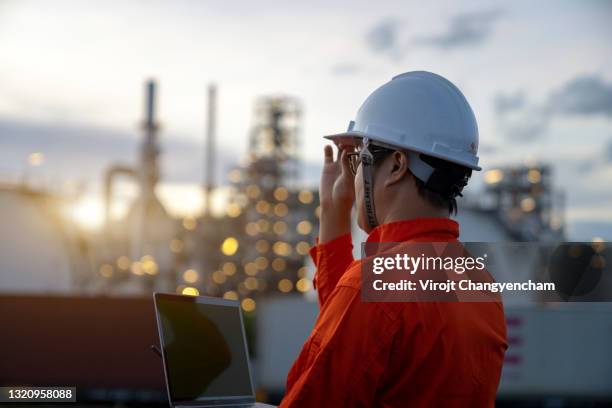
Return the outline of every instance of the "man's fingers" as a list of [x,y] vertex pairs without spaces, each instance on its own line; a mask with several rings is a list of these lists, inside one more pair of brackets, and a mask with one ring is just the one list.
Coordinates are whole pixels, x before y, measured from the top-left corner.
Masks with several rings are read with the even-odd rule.
[[333,161],[333,150],[331,146],[332,145],[326,145],[324,148],[324,163],[327,164],[334,162]]
[[343,149],[341,152],[340,161],[342,168],[342,170],[343,174],[348,175],[352,175],[351,168],[350,170],[350,165],[347,151]]

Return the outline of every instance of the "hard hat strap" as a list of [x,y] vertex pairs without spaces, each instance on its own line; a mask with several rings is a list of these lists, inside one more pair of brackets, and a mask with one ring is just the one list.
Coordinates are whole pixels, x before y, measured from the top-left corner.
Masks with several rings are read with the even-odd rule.
[[378,224],[375,208],[374,197],[374,179],[373,175],[374,169],[374,159],[372,154],[368,148],[369,140],[365,137],[363,140],[363,147],[360,156],[362,167],[362,176],[364,184],[364,206],[365,204],[366,217],[370,230],[375,228]]

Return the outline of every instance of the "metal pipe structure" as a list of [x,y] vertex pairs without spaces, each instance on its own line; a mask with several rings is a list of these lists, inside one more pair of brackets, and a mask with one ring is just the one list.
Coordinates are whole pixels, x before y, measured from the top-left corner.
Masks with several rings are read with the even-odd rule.
[[134,230],[131,236],[130,250],[134,258],[140,257],[143,253],[143,239],[148,236],[147,225],[148,227],[147,217],[149,208],[158,201],[155,192],[155,187],[159,179],[159,167],[158,163],[159,149],[157,138],[157,133],[159,126],[155,119],[156,107],[156,84],[154,80],[148,80],[145,86],[145,119],[143,123],[143,128],[145,135],[144,141],[141,148],[141,152],[139,173],[140,181],[140,195],[136,203],[136,222],[133,224]]
[[204,167],[205,171],[204,178],[204,183],[205,205],[204,214],[211,215],[211,200],[212,192],[215,187],[215,178],[216,156],[215,148],[216,136],[216,87],[213,83],[208,86],[208,102],[207,121],[205,149],[205,160]]
[[155,119],[156,111],[156,84],[154,80],[148,80],[145,84],[145,93],[144,118],[142,125],[144,136],[140,151],[140,161],[139,166],[115,165],[106,171],[104,179],[104,199],[105,221],[107,234],[111,234],[110,227],[111,218],[110,214],[114,190],[115,179],[119,175],[125,175],[135,180],[139,187],[139,195],[133,207],[134,222],[130,223],[132,230],[130,234],[130,251],[133,259],[138,259],[143,253],[143,240],[147,235],[147,216],[150,209],[154,207],[162,207],[155,194],[155,187],[159,179],[159,170],[158,159],[160,151],[158,146],[157,133],[159,126]]
[[107,234],[110,232],[109,229],[111,218],[111,209],[113,193],[113,186],[114,186],[116,177],[122,175],[128,176],[138,182],[138,175],[134,168],[123,165],[115,165],[106,170],[104,177],[104,220]]

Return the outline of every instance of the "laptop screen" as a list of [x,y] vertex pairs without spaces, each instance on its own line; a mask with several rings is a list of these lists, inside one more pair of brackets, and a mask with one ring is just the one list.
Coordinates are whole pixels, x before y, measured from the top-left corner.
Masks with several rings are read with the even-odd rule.
[[253,396],[239,304],[234,302],[215,299],[213,300],[188,296],[157,294],[156,300],[161,336],[161,343],[164,353],[170,397],[172,401],[200,401],[238,397]]

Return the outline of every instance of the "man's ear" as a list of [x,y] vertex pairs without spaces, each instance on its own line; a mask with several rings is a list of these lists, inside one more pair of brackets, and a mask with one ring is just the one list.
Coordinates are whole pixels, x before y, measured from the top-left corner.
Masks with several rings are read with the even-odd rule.
[[394,151],[391,155],[389,159],[389,172],[387,177],[385,181],[385,187],[401,181],[409,170],[408,167],[408,159],[406,154],[399,151]]

